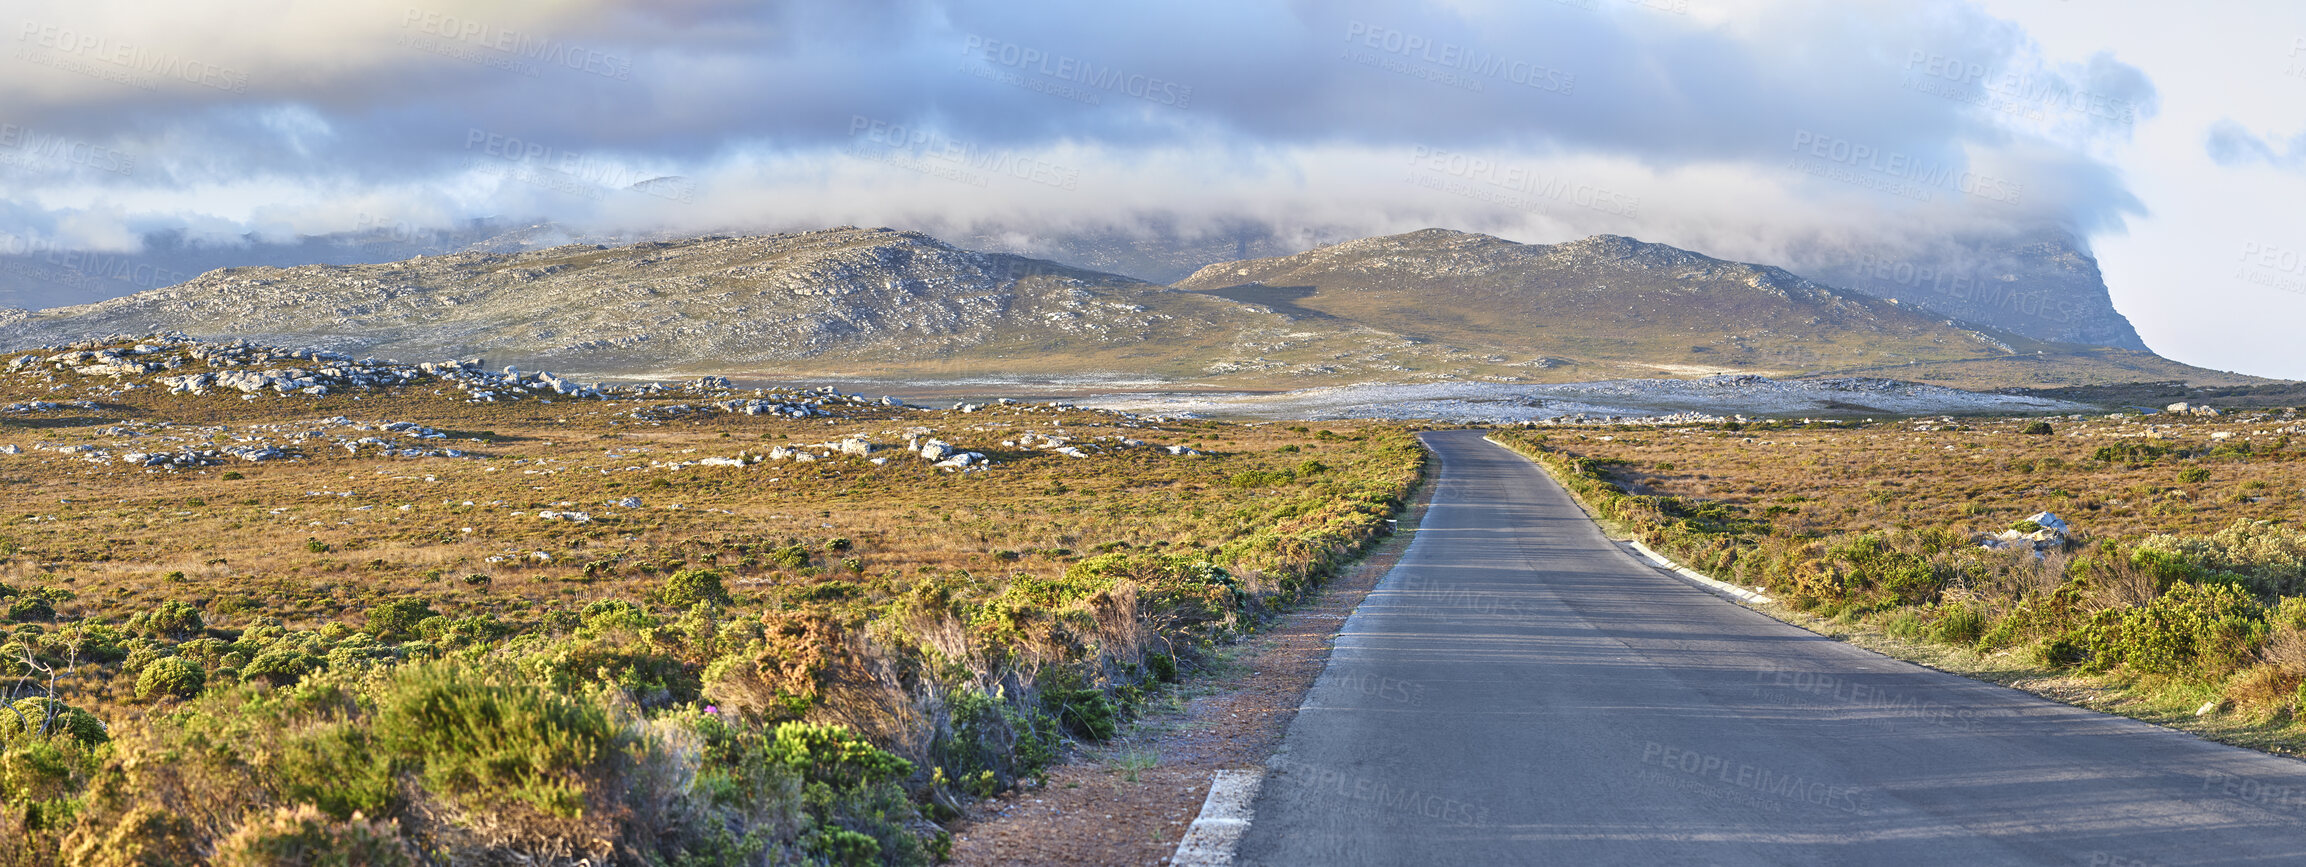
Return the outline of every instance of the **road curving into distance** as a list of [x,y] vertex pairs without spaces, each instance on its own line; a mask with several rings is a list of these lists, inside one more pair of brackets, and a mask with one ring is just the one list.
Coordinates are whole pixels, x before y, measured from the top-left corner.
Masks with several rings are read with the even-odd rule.
[[1916,666],[1815,635],[1728,602],[1633,558],[1614,544],[1534,465],[1468,430],[1424,434],[1437,456],[1437,494],[1407,555],[1344,625],[1327,665],[1266,772],[1234,863],[1259,865],[1654,864],[1824,864],[2093,865],[2306,864],[2306,765]]

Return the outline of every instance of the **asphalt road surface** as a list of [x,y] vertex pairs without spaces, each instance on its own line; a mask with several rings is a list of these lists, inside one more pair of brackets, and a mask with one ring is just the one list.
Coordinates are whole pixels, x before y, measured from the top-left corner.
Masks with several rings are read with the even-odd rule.
[[1439,461],[1439,490],[1409,552],[1350,619],[1266,776],[1235,863],[1264,865],[1587,864],[2028,864],[2087,865],[2306,864],[2306,763],[2248,751],[1907,664],[1802,631],[1721,599],[1635,559],[1606,539],[1561,489],[1525,460],[1467,430],[1425,434]]

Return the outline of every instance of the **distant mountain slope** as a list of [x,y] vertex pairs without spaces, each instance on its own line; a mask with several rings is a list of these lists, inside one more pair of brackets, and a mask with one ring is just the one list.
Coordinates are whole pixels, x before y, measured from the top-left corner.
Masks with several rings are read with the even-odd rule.
[[1175,285],[1179,289],[1271,303],[1280,310],[1367,322],[1383,322],[1410,337],[1633,363],[1797,369],[2008,354],[1992,339],[1890,303],[1824,287],[1776,268],[1723,261],[1662,245],[1607,235],[1556,245],[1526,245],[1478,234],[1433,229],[1360,240],[1285,257],[1213,265]]
[[483,221],[451,229],[421,229],[407,223],[380,223],[362,229],[284,241],[247,237],[236,243],[190,241],[182,233],[158,232],[147,235],[136,253],[52,248],[0,233],[0,307],[40,308],[93,303],[178,283],[219,268],[321,264],[371,264],[476,249],[495,253],[572,243],[629,243],[654,237],[580,237],[549,223],[511,229]]
[[1293,254],[1335,239],[1356,237],[1358,233],[1333,228],[1325,233],[1304,229],[1283,233],[1259,222],[1245,221],[1237,225],[1188,229],[1165,224],[1136,225],[1123,229],[1085,229],[1060,233],[999,230],[955,238],[960,243],[975,249],[1005,251],[1159,283],[1179,281],[1211,263]]
[[596,373],[686,368],[831,371],[987,369],[1005,356],[1024,370],[1121,359],[1107,357],[1136,353],[1138,373],[1198,374],[1197,353],[1222,352],[1243,335],[1286,326],[1282,318],[1244,304],[1171,292],[1152,284],[1021,257],[960,250],[923,235],[890,230],[843,228],[781,235],[646,243],[613,248],[579,244],[510,255],[472,252],[379,265],[224,269],[176,286],[89,305],[45,310],[0,323],[0,340],[17,345],[100,334],[175,331],[206,337],[238,336],[392,357],[488,356]]
[[2094,351],[1968,329],[1894,303],[1836,291],[1785,272],[1608,235],[1547,247],[1440,229],[1355,241],[1288,256],[1211,265],[1173,288],[1021,256],[964,250],[915,232],[849,228],[771,235],[524,249],[561,238],[550,226],[489,239],[463,252],[374,265],[225,268],[174,286],[91,304],[29,312],[0,310],[0,348],[39,345],[92,336],[178,332],[201,338],[240,338],[406,360],[464,356],[599,376],[710,373],[759,378],[849,377],[903,379],[1030,378],[1077,382],[1198,382],[1229,387],[1300,387],[1362,381],[1478,380],[1535,383],[1738,371],[1783,375],[1843,370],[1964,386],[2083,385],[2156,379],[2238,384],[2140,352]]
[[[2048,343],[2003,332],[1981,331],[1909,305],[1821,285],[1778,268],[1720,260],[1672,247],[1607,234],[1555,245],[1529,245],[1473,233],[1432,229],[1349,242],[1288,256],[1211,265],[1175,285],[1175,289],[1255,302],[1302,319],[1380,324],[1409,338],[1512,355],[1539,355],[1572,362],[1644,365],[1667,371],[1750,370],[1784,373],[1867,370],[1879,375],[1981,386],[2045,381],[2131,381],[2155,378],[2240,382],[2253,379],[2192,368],[2145,353]],[[1981,364],[2024,356],[2024,363]]]

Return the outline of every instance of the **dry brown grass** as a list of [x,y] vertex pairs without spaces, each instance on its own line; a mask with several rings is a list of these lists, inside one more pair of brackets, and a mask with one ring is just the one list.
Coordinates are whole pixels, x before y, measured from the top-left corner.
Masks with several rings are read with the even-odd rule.
[[[1952,528],[1978,533],[1997,532],[2041,510],[2059,514],[2087,537],[2116,538],[2156,533],[2206,535],[2241,519],[2291,521],[2306,507],[2306,438],[2279,432],[2302,424],[2295,414],[2279,411],[2208,418],[2155,416],[2052,421],[2053,435],[2020,434],[2030,419],[1921,420],[1858,425],[1767,425],[1730,432],[1695,426],[1665,429],[1564,430],[1550,434],[1548,444],[1578,456],[1623,461],[1608,472],[1629,489],[1737,504],[1787,534],[1814,536],[1842,532]],[[2099,449],[2129,445],[2202,453],[2200,457],[2093,460]],[[2204,481],[2182,480],[2188,469],[2208,470]]]
[[[59,586],[73,593],[58,614],[117,622],[171,599],[200,607],[213,627],[277,621],[291,630],[360,625],[369,606],[414,594],[454,618],[489,613],[515,622],[605,599],[638,599],[683,566],[724,571],[741,602],[772,607],[813,592],[831,599],[889,597],[925,574],[1057,577],[1082,557],[1113,549],[1209,552],[1259,529],[1256,516],[1305,493],[1301,486],[1233,487],[1227,479],[1245,471],[1280,471],[1314,459],[1351,472],[1364,444],[1300,427],[1139,421],[1101,412],[1050,412],[1000,406],[973,413],[860,409],[838,420],[726,415],[654,423],[629,417],[641,401],[471,404],[425,393],[303,396],[171,395],[144,388],[101,398],[101,410],[0,416],[0,441],[26,450],[0,460],[0,581],[21,588]],[[225,427],[227,432],[338,415],[361,421],[410,421],[454,434],[432,445],[469,450],[473,458],[376,458],[315,446],[302,459],[171,471],[102,464],[32,447],[37,443],[133,449],[136,439],[102,433],[122,421]],[[854,458],[663,469],[648,466],[863,435],[896,447],[919,429],[997,462],[987,472],[949,473],[892,449],[885,467]],[[1119,448],[1080,459],[1001,445],[1027,431],[1194,446],[1215,455],[1180,458],[1148,448]],[[132,702],[132,683],[87,671],[65,691],[91,710]],[[0,403],[75,398],[0,375]],[[591,523],[540,520],[538,510],[589,512]],[[808,552],[807,565],[779,564],[772,552],[794,545]],[[1346,436],[1367,426],[1349,422],[1326,425]],[[604,505],[638,496],[638,510]]]

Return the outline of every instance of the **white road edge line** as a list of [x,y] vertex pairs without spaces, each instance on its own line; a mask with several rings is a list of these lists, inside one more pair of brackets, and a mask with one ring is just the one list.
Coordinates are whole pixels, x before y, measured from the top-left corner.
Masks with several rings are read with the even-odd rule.
[[[1638,538],[1621,543],[1629,545],[1659,568],[1698,584],[1701,588],[1714,590],[1740,601],[1755,604],[1768,604],[1775,600],[1751,589],[1720,581],[1683,566],[1646,546]],[[1515,451],[1504,443],[1491,436],[1483,436],[1484,440],[1505,449],[1544,470],[1543,465]]]
[[1766,604],[1775,600],[1749,589],[1720,581],[1683,566],[1649,548],[1638,540],[1628,540],[1628,544],[1660,568],[1705,587],[1733,597],[1741,601],[1757,604]]
[[1264,773],[1261,769],[1243,770],[1222,770],[1217,772],[1199,815],[1188,828],[1168,864],[1180,867],[1229,867],[1233,862],[1236,846],[1250,824],[1253,803]]

